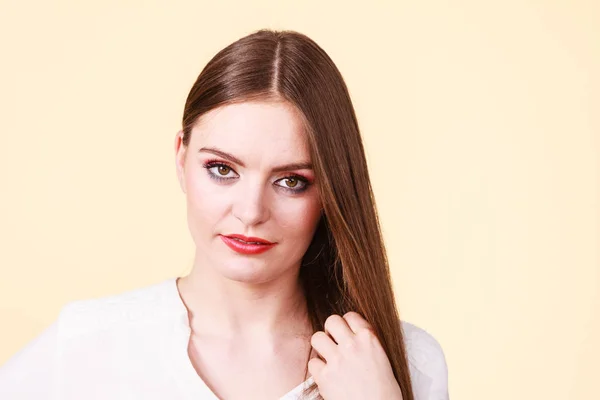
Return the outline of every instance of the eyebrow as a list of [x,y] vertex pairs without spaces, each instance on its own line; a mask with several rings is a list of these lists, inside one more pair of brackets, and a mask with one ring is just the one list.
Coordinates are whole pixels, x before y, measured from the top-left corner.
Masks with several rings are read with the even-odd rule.
[[[219,156],[239,165],[245,168],[245,164],[238,158],[229,153],[213,147],[202,147],[198,152],[205,152],[213,154]],[[279,166],[272,169],[272,172],[281,172],[293,170],[304,169],[313,169],[311,162],[298,162],[296,163],[292,163]]]

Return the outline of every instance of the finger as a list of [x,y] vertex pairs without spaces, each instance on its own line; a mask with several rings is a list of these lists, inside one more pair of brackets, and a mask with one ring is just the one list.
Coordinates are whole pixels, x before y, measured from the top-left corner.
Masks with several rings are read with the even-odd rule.
[[312,376],[317,384],[318,385],[320,381],[321,371],[325,368],[326,364],[324,361],[317,357],[310,359],[308,363],[308,368],[309,372]]
[[351,329],[354,334],[358,333],[361,330],[365,329],[373,332],[372,326],[359,314],[352,311],[344,314],[343,318],[346,322],[348,327]]
[[338,315],[334,314],[327,318],[324,324],[324,329],[327,334],[338,344],[353,339],[354,334],[352,330],[345,319]]
[[311,340],[311,345],[317,352],[325,361],[330,360],[334,357],[337,351],[337,346],[335,342],[326,333],[322,331],[318,331],[312,335]]

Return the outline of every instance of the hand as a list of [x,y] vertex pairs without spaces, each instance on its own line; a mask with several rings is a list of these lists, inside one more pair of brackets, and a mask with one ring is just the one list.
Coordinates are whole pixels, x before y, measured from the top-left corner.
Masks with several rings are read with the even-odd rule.
[[400,388],[394,376],[390,362],[371,325],[359,314],[355,312],[349,312],[342,317],[338,315],[331,315],[325,322],[324,326],[325,332],[319,331],[313,334],[311,338],[311,344],[320,356],[309,360],[308,368],[318,387],[320,395],[326,400],[349,400],[353,399],[362,400],[366,399],[381,400],[402,400]]

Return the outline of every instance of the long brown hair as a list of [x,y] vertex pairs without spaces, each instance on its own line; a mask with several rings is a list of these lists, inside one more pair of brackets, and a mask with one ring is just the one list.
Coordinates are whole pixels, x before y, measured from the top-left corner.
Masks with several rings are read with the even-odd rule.
[[[414,400],[402,332],[393,292],[386,252],[382,236],[358,123],[348,90],[340,72],[325,51],[305,35],[292,31],[259,30],[234,42],[216,54],[200,73],[186,100],[183,118],[183,145],[188,146],[192,128],[200,116],[215,108],[228,104],[252,100],[282,100],[294,105],[303,121],[323,210],[323,214],[311,243],[303,259],[299,275],[307,302],[309,315],[314,331],[324,330],[324,321],[332,314],[342,315],[349,311],[357,311],[372,325],[389,359],[405,400]],[[313,384],[304,394],[313,394],[316,388]]]

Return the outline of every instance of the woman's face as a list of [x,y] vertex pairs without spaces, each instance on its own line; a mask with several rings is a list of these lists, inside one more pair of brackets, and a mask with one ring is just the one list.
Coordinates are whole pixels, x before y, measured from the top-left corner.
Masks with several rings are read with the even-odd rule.
[[[255,283],[263,283],[287,273],[295,273],[312,239],[321,215],[321,207],[307,143],[300,120],[292,106],[283,102],[246,102],[220,107],[204,115],[192,129],[189,145],[185,149],[181,142],[181,132],[177,135],[175,144],[178,178],[187,199],[188,226],[197,248],[197,261],[233,280]],[[236,249],[237,242],[224,237],[235,234],[261,238],[275,245],[250,248],[250,252]]]

